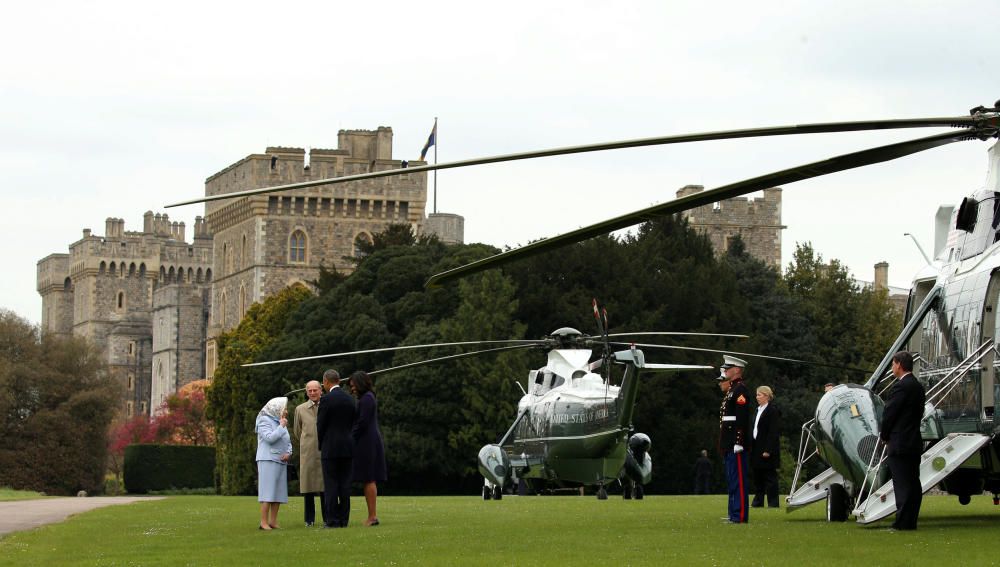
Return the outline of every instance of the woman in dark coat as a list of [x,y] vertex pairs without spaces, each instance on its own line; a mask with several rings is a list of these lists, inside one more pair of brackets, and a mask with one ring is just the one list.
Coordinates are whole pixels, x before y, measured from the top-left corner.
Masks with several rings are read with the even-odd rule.
[[754,474],[755,488],[755,495],[751,504],[752,507],[763,507],[766,494],[768,507],[779,508],[778,495],[779,490],[777,472],[780,465],[780,443],[781,413],[773,402],[774,395],[772,389],[766,385],[757,388],[756,398],[758,405],[758,410],[754,420],[753,437],[750,462]]
[[352,433],[354,441],[353,468],[353,480],[364,484],[363,490],[368,510],[368,517],[364,523],[365,526],[379,526],[376,510],[377,482],[384,482],[387,478],[383,440],[379,428],[377,418],[377,404],[370,376],[362,371],[358,371],[350,376],[350,387],[352,392],[358,399],[358,410]]

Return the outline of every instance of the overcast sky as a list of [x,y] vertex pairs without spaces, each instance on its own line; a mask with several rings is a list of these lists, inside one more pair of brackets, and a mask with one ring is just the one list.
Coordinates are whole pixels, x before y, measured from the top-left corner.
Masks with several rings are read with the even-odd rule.
[[[164,205],[204,195],[204,178],[270,145],[335,149],[338,129],[393,128],[395,159],[416,159],[436,116],[439,120],[439,162],[534,149],[689,132],[810,122],[959,115],[1000,98],[995,27],[1000,11],[997,1],[837,2],[575,2],[169,2],[21,2],[4,9],[0,31],[0,179],[4,276],[0,281],[0,306],[39,322],[42,302],[35,288],[36,262],[78,240],[84,227],[103,235],[105,217],[123,217],[127,230],[141,230],[143,211],[166,212],[191,228],[203,205],[165,210]],[[439,172],[438,210],[465,216],[466,241],[512,246],[668,200],[685,184],[718,185],[859,149],[935,133],[936,130],[843,134],[626,150]],[[783,262],[788,264],[796,242],[810,241],[823,257],[841,259],[859,279],[870,280],[874,263],[889,261],[891,285],[905,286],[924,262],[904,232],[914,233],[926,249],[932,248],[934,211],[984,186],[988,142],[965,142],[887,163],[786,186],[783,195]]]

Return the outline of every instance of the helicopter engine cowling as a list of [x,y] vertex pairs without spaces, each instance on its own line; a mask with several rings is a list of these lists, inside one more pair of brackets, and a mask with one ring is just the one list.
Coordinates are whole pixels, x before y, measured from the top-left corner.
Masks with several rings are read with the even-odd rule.
[[[879,449],[879,433],[884,404],[880,397],[865,387],[855,384],[844,384],[835,387],[823,396],[817,405],[816,419],[812,427],[820,456],[854,488],[861,486],[874,453]],[[883,467],[875,487],[888,480],[887,467]]]
[[482,447],[478,454],[478,468],[483,477],[492,483],[493,485],[503,487],[511,475],[511,470],[510,461],[505,451],[499,445],[493,444]]
[[651,482],[652,472],[652,463],[651,458],[648,452],[651,445],[651,441],[648,435],[641,433],[636,433],[629,438],[624,470],[627,476],[636,483],[645,484]]

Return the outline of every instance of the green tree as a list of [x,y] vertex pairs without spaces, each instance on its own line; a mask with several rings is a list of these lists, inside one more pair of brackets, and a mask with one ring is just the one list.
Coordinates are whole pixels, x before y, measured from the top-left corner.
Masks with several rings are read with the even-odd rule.
[[91,343],[80,337],[39,336],[37,328],[11,312],[0,309],[0,410],[7,440],[0,449],[0,484],[17,488],[43,491],[52,494],[73,494],[80,490],[102,492],[107,456],[107,435],[110,422],[115,412],[118,390],[111,382],[101,354]]

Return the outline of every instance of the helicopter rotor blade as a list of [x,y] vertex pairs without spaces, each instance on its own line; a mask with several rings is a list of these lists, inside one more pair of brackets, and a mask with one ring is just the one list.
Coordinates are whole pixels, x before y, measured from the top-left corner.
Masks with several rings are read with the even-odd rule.
[[419,361],[383,369],[368,372],[369,375],[374,375],[431,364],[452,360],[492,353],[522,349],[533,348],[539,346],[532,344],[521,344],[463,353]]
[[786,169],[689,195],[674,200],[610,219],[569,232],[544,239],[434,275],[426,282],[425,287],[432,287],[439,284],[550,250],[622,229],[659,217],[682,212],[690,209],[764,189],[895,159],[948,144],[969,139],[979,139],[966,131],[936,135],[868,149]]
[[330,185],[375,178],[386,177],[487,164],[618,149],[731,139],[825,133],[931,127],[971,128],[979,124],[980,120],[975,115],[969,116],[820,123],[705,132],[599,143],[540,150],[395,169],[253,189],[203,197],[166,205],[169,208],[192,204],[245,197],[266,193],[274,193],[323,185]]
[[701,336],[712,337],[735,338],[748,339],[749,335],[737,334],[707,333],[689,332],[628,332],[626,333],[615,333],[606,335],[609,337],[645,336]]
[[543,340],[490,340],[486,341],[472,341],[415,345],[381,348],[310,356],[270,361],[243,364],[242,367],[252,367],[329,358],[347,357],[362,354],[366,354],[438,347],[498,344],[514,344],[526,346],[538,346],[548,344]]
[[798,359],[727,350],[692,347],[687,347],[671,345],[626,343],[611,343],[620,346],[633,346],[644,348],[657,348],[703,352],[722,354],[727,354],[796,363],[856,372],[871,373],[870,369],[855,368]]

